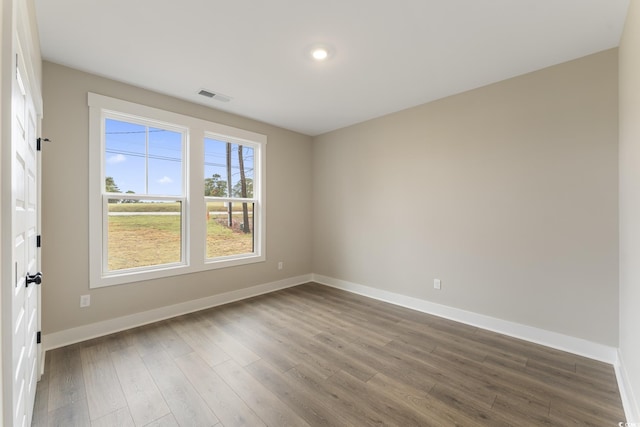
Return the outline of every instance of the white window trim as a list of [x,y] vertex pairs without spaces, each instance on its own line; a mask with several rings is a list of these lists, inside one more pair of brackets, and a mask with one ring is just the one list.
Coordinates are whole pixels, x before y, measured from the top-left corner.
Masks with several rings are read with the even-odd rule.
[[[89,221],[90,289],[135,282],[266,261],[266,206],[265,202],[266,176],[265,170],[267,137],[261,134],[155,108],[88,92],[89,118]],[[105,212],[102,192],[105,174],[103,157],[104,149],[103,129],[105,113],[137,117],[188,129],[184,149],[185,176],[184,181],[186,203],[183,207],[184,217],[184,248],[183,263],[158,266],[105,274],[103,261],[106,254],[103,245],[106,241],[103,230]],[[204,136],[219,138],[255,147],[254,176],[258,178],[254,186],[254,196],[256,200],[254,215],[254,253],[206,260],[206,222],[203,215],[206,211],[204,192]]]

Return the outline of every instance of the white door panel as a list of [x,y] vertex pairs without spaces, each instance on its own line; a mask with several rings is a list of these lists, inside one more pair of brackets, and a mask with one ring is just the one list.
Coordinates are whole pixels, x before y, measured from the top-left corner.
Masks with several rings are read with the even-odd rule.
[[38,351],[36,337],[38,326],[38,297],[37,284],[27,281],[27,275],[37,273],[39,262],[37,245],[38,223],[38,166],[36,144],[37,117],[25,70],[25,64],[19,60],[13,85],[12,98],[12,194],[13,216],[12,220],[13,236],[13,262],[15,270],[14,285],[12,296],[12,357],[13,363],[12,382],[13,406],[12,410],[14,426],[28,426],[31,422],[38,371]]

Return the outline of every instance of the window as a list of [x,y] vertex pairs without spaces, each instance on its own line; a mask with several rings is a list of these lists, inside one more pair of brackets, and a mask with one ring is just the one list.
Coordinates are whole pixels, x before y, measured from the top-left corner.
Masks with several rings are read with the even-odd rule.
[[90,286],[98,287],[163,277],[211,269],[264,261],[264,152],[266,137],[255,133],[90,93]]
[[254,253],[254,235],[255,225],[253,219],[256,200],[253,196],[254,148],[245,144],[226,141],[211,137],[206,137],[204,141],[204,193],[207,210],[207,259],[213,259]]
[[183,222],[185,203],[183,156],[187,130],[111,113],[104,113],[104,154],[103,158],[105,174],[102,199],[107,212],[106,227],[106,266],[103,267],[106,273],[174,264],[184,264],[184,237]]

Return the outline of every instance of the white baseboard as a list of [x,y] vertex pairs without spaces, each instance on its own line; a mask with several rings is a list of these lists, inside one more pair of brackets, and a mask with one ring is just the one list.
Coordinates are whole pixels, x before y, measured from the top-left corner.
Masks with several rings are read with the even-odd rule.
[[640,411],[639,402],[636,398],[632,388],[630,380],[624,364],[623,354],[618,350],[618,363],[614,364],[617,381],[625,413],[625,416],[628,423],[635,423],[640,426]]
[[113,333],[197,311],[272,292],[310,282],[312,275],[308,274],[238,290],[151,310],[65,330],[44,335],[41,340],[45,351]]
[[431,302],[421,299],[407,296],[329,277],[316,274],[312,274],[312,278],[314,282],[404,307],[445,318],[546,346],[615,365],[618,359],[616,348],[574,337],[521,324],[479,314]]

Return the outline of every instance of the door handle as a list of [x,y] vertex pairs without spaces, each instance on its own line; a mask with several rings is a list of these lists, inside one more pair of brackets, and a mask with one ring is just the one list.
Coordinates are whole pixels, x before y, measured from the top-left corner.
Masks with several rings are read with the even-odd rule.
[[35,283],[36,285],[40,285],[42,281],[42,274],[43,273],[39,272],[33,275],[27,274],[26,277],[26,287],[28,287],[30,283]]

